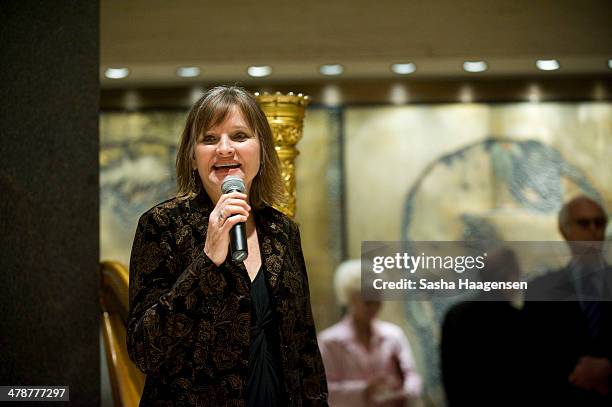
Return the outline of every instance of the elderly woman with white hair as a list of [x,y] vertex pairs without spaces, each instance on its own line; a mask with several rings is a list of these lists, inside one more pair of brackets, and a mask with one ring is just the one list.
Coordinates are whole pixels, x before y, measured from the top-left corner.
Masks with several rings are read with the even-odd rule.
[[364,301],[361,295],[361,273],[360,260],[351,260],[343,263],[337,269],[334,283],[337,297],[341,306],[346,307],[346,314],[341,321],[320,333],[319,344],[327,376],[330,406],[337,407],[348,406],[352,407],[369,406],[392,407],[409,405],[409,401],[421,393],[421,379],[415,370],[414,362],[410,346],[401,328],[396,325],[376,319],[381,305],[380,301]]

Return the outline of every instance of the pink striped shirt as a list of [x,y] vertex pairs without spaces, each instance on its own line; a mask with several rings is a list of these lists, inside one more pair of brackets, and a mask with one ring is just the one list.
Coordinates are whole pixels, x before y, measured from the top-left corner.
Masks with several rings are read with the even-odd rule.
[[403,385],[399,392],[399,398],[392,402],[380,403],[376,406],[404,406],[410,398],[419,396],[422,385],[421,378],[416,371],[410,346],[401,328],[391,323],[377,320],[372,321],[372,331],[371,345],[369,351],[356,339],[352,325],[352,318],[348,316],[341,321],[320,333],[318,340],[325,368],[329,391],[329,399],[330,407],[366,407],[364,393],[368,380],[377,375],[383,375],[387,377],[393,375],[398,379],[403,378]]

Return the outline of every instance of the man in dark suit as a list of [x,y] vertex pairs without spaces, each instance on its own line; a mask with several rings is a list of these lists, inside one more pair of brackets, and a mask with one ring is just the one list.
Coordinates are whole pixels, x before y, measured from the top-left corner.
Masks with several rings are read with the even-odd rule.
[[601,205],[586,196],[579,196],[565,204],[559,214],[559,231],[568,243],[572,256],[571,262],[563,269],[549,273],[530,282],[524,310],[529,336],[530,360],[527,372],[528,383],[538,400],[549,405],[574,406],[612,406],[611,386],[612,374],[612,301],[612,267],[605,262],[603,250],[607,216]]
[[[497,290],[482,293],[470,301],[462,301],[451,307],[444,318],[440,345],[441,373],[449,407],[485,407],[514,407],[522,405],[526,397],[521,387],[524,379],[524,338],[520,311],[512,303],[513,299],[513,290]],[[489,253],[486,266],[482,271],[483,281],[517,281],[520,277],[520,267],[515,252],[506,248],[502,248]]]

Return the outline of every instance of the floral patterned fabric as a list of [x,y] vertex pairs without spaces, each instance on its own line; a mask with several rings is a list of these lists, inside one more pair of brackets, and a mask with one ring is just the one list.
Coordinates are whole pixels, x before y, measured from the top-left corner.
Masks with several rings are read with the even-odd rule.
[[[141,216],[138,224],[130,261],[130,307],[127,324],[127,344],[130,357],[147,376],[140,406],[243,406],[248,372],[251,316],[250,281],[244,265],[228,260],[218,267],[203,252],[209,215],[213,208],[212,200],[203,192],[194,198],[185,200],[171,199],[156,206]],[[308,282],[297,225],[286,216],[272,208],[267,207],[254,212],[264,270],[279,328],[282,376],[287,406],[327,406],[327,386],[311,310]]]

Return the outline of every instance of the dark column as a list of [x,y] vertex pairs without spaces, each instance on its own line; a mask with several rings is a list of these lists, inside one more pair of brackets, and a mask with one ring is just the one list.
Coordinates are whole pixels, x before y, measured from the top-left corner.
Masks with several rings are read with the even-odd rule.
[[100,398],[98,268],[98,201],[99,1],[66,1],[56,2],[23,0],[3,1],[0,5],[0,286],[0,385],[70,385],[70,405],[98,405]]

